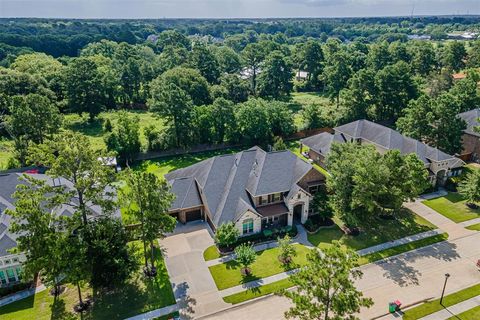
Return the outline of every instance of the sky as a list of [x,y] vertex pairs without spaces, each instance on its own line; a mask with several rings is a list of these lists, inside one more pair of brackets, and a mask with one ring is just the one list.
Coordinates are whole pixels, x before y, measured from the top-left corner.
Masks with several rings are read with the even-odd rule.
[[32,17],[55,18],[256,18],[279,17],[339,17],[362,16],[401,16],[424,15],[480,14],[480,0],[0,0],[0,17]]

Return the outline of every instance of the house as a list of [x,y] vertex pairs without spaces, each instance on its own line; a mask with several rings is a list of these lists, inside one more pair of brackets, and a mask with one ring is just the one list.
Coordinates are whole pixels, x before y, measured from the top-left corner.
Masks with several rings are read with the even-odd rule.
[[306,81],[308,79],[309,73],[306,71],[302,71],[300,70],[296,72],[295,79],[298,81]]
[[458,116],[466,122],[467,126],[462,137],[463,150],[462,155],[467,159],[473,161],[478,161],[480,157],[480,132],[475,131],[474,128],[480,126],[480,108],[479,108],[458,114]]
[[[0,172],[0,287],[6,286],[17,283],[22,279],[22,262],[26,259],[24,253],[12,253],[11,250],[17,247],[17,235],[11,232],[9,229],[12,219],[10,215],[5,212],[8,209],[14,210],[15,201],[13,195],[16,189],[17,185],[28,183],[20,178],[25,173],[19,172]],[[50,186],[60,186],[72,189],[73,187],[71,182],[63,178],[52,178],[44,174],[37,173],[37,170],[29,170],[27,174],[35,178],[47,181]],[[74,211],[74,207],[70,205],[66,204],[56,209],[57,215],[72,216]],[[88,206],[94,216],[101,214],[101,209],[97,206]],[[120,212],[118,211],[114,214],[120,218]]]
[[357,142],[361,144],[369,144],[374,145],[377,151],[381,153],[385,153],[389,150],[399,150],[403,155],[415,153],[424,164],[429,173],[429,179],[433,185],[438,184],[443,185],[449,176],[455,176],[460,174],[465,163],[461,160],[445,153],[420,141],[407,137],[397,131],[376,123],[366,120],[359,120],[334,128],[334,134],[327,133],[323,133],[306,138],[301,140],[301,152],[323,167],[325,167],[325,159],[328,154],[333,143]]
[[165,177],[171,186],[176,198],[170,210],[170,214],[176,217],[182,223],[201,219],[207,221],[214,232],[222,223],[234,222],[242,235],[257,233],[269,228],[290,226],[296,221],[304,223],[312,212],[308,206],[314,192],[325,183],[325,177],[310,164],[296,156],[291,151],[266,152],[259,147],[255,147],[238,153],[213,157],[188,167],[168,173]]
[[465,79],[467,77],[466,73],[454,73],[456,74],[452,74],[453,81],[457,81]]

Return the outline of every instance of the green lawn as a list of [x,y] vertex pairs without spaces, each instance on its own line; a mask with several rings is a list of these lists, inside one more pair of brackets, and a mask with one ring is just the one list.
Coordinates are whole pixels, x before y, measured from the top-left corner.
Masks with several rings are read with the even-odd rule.
[[[103,119],[109,119],[114,127],[118,119],[118,111],[101,112],[94,122],[90,123],[87,120],[87,115],[85,114],[81,117],[77,114],[67,114],[64,118],[65,124],[64,122],[65,127],[74,131],[82,133],[89,137],[93,146],[98,149],[105,148],[104,138],[106,134],[103,130]],[[146,147],[147,141],[143,133],[143,129],[150,125],[154,125],[158,128],[162,128],[164,125],[164,121],[153,114],[153,113],[145,111],[127,111],[128,114],[132,116],[134,115],[139,117],[140,123],[140,136],[142,145]]]
[[359,261],[360,265],[362,265],[370,263],[403,253],[423,247],[436,243],[447,240],[448,238],[448,233],[444,233],[438,235],[415,241],[402,245],[394,247],[373,253],[360,257]]
[[205,261],[208,261],[220,258],[221,256],[218,250],[216,245],[213,245],[209,247],[204,251],[203,256]]
[[320,248],[324,248],[331,245],[332,241],[337,240],[349,247],[356,250],[362,249],[386,242],[402,238],[411,235],[435,229],[436,227],[421,217],[404,208],[398,215],[398,219],[394,220],[386,220],[378,219],[369,225],[372,227],[367,227],[357,236],[346,235],[340,228],[341,223],[338,219],[334,219],[337,224],[328,228],[323,228],[314,234],[308,234],[308,239],[311,243]]
[[135,165],[134,169],[138,170],[142,170],[154,173],[162,177],[169,172],[192,165],[203,160],[207,159],[211,157],[225,154],[229,154],[241,151],[246,148],[231,148],[223,150],[210,151],[192,154],[188,154],[176,156],[168,157],[157,160],[150,160],[144,161]]
[[441,214],[453,221],[458,223],[480,217],[480,209],[472,209],[466,206],[466,202],[463,198],[459,193],[450,192],[445,196],[436,198],[429,200],[423,201],[423,205],[424,204]]
[[278,259],[279,252],[279,248],[275,248],[257,252],[257,259],[251,266],[252,275],[243,277],[240,271],[242,267],[235,260],[209,267],[209,269],[216,284],[219,290],[221,290],[252,281],[270,276],[296,268],[299,265],[304,265],[306,262],[306,256],[310,249],[298,244],[293,246],[296,248],[298,255],[293,259],[293,263],[288,266],[284,266]]
[[467,229],[475,231],[480,231],[480,222],[479,224],[475,224],[467,227],[465,228]]
[[286,279],[280,280],[257,288],[251,289],[244,291],[228,296],[224,297],[223,300],[228,303],[236,304],[259,297],[273,293],[279,292],[280,290],[288,288],[294,286],[288,278]]
[[[420,305],[411,309],[405,311],[403,318],[405,320],[411,320],[418,319],[433,313],[441,310],[445,307],[448,307],[469,299],[476,296],[480,294],[480,284],[478,284],[473,286],[457,292],[451,294],[444,297],[443,302],[443,307],[440,303],[440,299],[433,300]],[[468,318],[458,318],[461,319],[470,319]]]
[[471,309],[457,315],[451,317],[446,320],[476,320],[480,319],[480,306],[478,306]]
[[[167,272],[159,250],[155,251],[158,274],[153,280],[144,279],[141,270],[121,287],[107,293],[98,293],[87,287],[83,289],[83,297],[90,296],[94,299],[93,309],[85,314],[83,319],[122,319],[155,309],[174,304],[175,300]],[[75,288],[68,284],[66,292],[61,294],[59,300],[54,302],[47,290],[35,295],[0,308],[1,320],[60,319],[81,319],[73,311],[73,307],[77,302],[78,296]],[[141,266],[141,248],[138,242],[134,244],[137,251],[136,256]]]

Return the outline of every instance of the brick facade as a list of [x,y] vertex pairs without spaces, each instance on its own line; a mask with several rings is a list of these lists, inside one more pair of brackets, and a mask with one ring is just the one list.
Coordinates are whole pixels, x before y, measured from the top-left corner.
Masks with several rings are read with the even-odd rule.
[[470,159],[478,159],[480,156],[480,137],[475,136],[470,134],[464,134],[462,137],[463,151],[462,153],[466,155],[470,155]]

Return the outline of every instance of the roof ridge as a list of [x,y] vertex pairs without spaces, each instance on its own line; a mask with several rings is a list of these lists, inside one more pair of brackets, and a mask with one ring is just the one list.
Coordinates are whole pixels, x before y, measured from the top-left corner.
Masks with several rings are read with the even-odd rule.
[[243,157],[243,151],[236,154],[235,155],[235,159],[228,178],[224,186],[222,196],[220,201],[215,209],[215,216],[217,216],[217,214],[216,214],[219,210],[219,209],[223,210],[223,208],[225,205],[229,192],[226,190],[230,190],[231,186],[236,175],[239,163],[237,163],[237,156],[239,155],[238,161],[239,160]]

